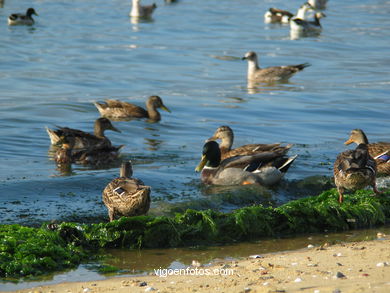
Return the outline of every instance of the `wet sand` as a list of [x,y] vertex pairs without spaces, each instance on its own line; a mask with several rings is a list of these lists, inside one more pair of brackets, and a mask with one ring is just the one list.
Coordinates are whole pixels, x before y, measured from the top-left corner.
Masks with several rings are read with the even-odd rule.
[[69,283],[64,283],[21,290],[16,292],[157,292],[316,292],[355,292],[390,292],[390,240],[388,236],[379,235],[379,240],[330,245],[326,244],[320,247],[310,247],[297,251],[292,251],[269,254],[249,256],[245,259],[217,262],[210,266],[199,266],[194,256],[193,266],[185,270],[158,271],[159,275],[167,275],[161,278],[153,273],[147,276],[137,277],[116,277],[101,281]]

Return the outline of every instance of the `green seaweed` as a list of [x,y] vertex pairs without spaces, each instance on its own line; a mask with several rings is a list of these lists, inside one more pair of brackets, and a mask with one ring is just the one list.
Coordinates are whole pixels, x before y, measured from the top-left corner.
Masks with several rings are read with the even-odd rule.
[[337,231],[361,228],[367,228],[384,224],[390,219],[390,194],[377,196],[373,196],[371,191],[362,190],[346,196],[343,204],[337,203],[338,195],[336,189],[331,189],[316,196],[303,198],[289,202],[276,208],[259,205],[241,208],[229,213],[216,212],[211,210],[197,211],[189,209],[172,217],[161,216],[157,217],[150,216],[124,217],[109,223],[86,224],[70,223],[63,223],[49,227],[43,224],[41,228],[33,228],[16,225],[0,225],[0,277],[20,277],[40,275],[75,267],[82,262],[90,261],[101,248],[126,248],[131,249],[188,246],[217,244],[256,239],[270,236],[312,232]]

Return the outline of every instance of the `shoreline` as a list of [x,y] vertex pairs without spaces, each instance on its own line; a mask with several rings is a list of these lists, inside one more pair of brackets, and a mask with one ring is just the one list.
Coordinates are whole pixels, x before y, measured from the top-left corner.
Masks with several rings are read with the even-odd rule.
[[330,245],[326,243],[320,247],[309,247],[304,249],[259,255],[236,260],[226,260],[214,262],[211,266],[201,266],[195,262],[191,268],[179,270],[157,270],[157,273],[168,276],[162,277],[152,274],[144,276],[126,277],[115,277],[99,281],[93,281],[55,284],[7,292],[80,292],[84,293],[91,292],[212,292],[216,291],[225,292],[349,292],[390,292],[390,238],[381,234],[380,239],[368,241],[352,242]]

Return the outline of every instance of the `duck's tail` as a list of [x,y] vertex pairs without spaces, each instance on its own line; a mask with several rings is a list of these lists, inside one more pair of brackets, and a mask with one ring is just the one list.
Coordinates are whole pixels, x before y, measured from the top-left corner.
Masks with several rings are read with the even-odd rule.
[[295,155],[291,157],[290,157],[285,161],[283,165],[278,168],[280,172],[285,173],[286,173],[291,165],[298,156],[299,155]]
[[48,134],[52,145],[55,145],[59,143],[61,139],[56,133],[55,131],[47,127],[46,126],[46,130]]
[[298,69],[300,71],[307,67],[311,66],[311,64],[309,63],[304,63],[302,64],[294,65],[294,67]]

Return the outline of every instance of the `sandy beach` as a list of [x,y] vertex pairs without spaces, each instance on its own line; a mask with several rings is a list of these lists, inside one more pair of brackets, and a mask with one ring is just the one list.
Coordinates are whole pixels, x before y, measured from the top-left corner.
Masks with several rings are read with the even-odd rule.
[[316,292],[390,292],[390,237],[380,235],[378,240],[331,245],[325,244],[320,247],[308,247],[302,250],[260,255],[251,255],[244,259],[217,262],[210,266],[201,266],[195,260],[191,268],[179,270],[160,270],[143,277],[116,277],[101,281],[95,281],[71,283],[64,283],[21,290],[14,292],[157,292]]

